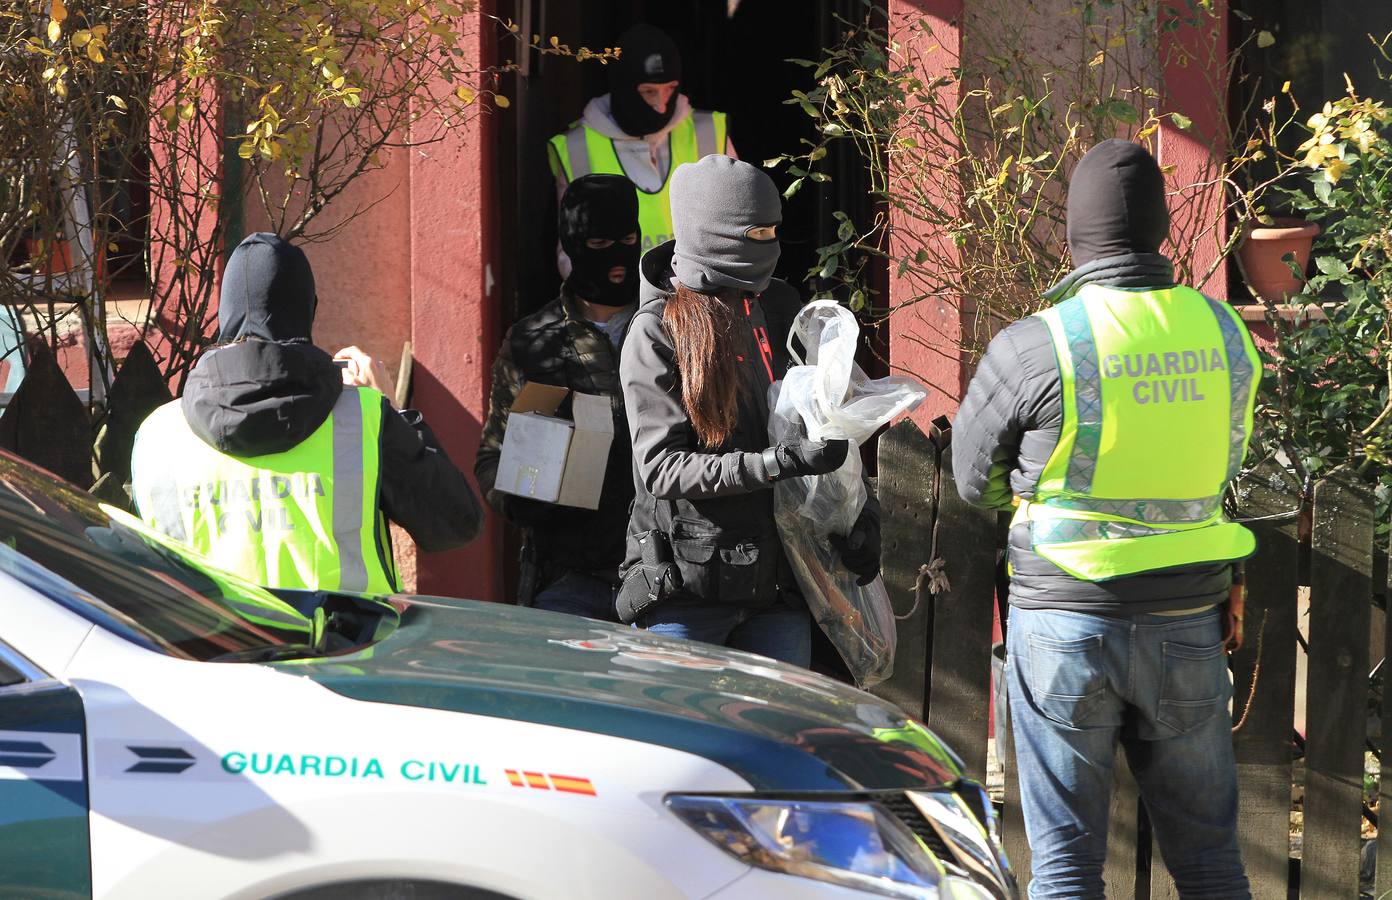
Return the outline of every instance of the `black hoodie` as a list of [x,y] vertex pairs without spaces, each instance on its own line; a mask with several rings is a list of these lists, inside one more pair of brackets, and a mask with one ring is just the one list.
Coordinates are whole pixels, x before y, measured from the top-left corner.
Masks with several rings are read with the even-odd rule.
[[[340,371],[329,355],[309,342],[316,301],[312,272],[303,252],[273,234],[251,234],[232,252],[224,274],[219,308],[220,344],[203,355],[185,384],[180,406],[191,429],[205,442],[229,456],[253,456],[285,451],[302,442],[325,422],[343,388]],[[450,461],[416,410],[395,411],[384,397],[381,443],[381,507],[387,518],[403,527],[422,551],[433,552],[460,547],[478,533],[484,514],[465,476]]]
[[[1014,495],[1031,498],[1044,467],[1058,443],[1063,422],[1062,383],[1049,330],[1043,319],[1028,316],[1004,329],[991,342],[976,371],[952,428],[952,453],[959,494],[971,504],[1009,511]],[[1081,160],[1070,180],[1067,213],[1069,248],[1077,267],[1044,295],[1054,303],[1068,299],[1087,283],[1123,288],[1162,288],[1174,285],[1172,262],[1158,252],[1169,225],[1162,177],[1154,159],[1137,144],[1111,139],[1098,145]],[[1011,529],[1009,545],[1011,568],[1010,604],[1023,607],[1072,610],[1107,615],[1126,615],[1193,609],[1226,601],[1233,567],[1227,563],[1207,563],[1095,582],[1079,581],[1034,552],[1027,524]]]

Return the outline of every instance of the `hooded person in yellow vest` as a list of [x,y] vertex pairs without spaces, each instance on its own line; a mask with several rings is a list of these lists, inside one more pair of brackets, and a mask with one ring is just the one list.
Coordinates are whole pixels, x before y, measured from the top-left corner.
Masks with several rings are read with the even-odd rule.
[[[678,48],[668,35],[653,26],[639,23],[618,38],[619,59],[608,64],[611,92],[590,100],[578,122],[549,140],[548,155],[559,198],[572,180],[593,173],[624,175],[634,184],[638,198],[643,252],[673,239],[669,194],[671,174],[679,166],[716,153],[737,157],[728,136],[725,113],[693,109],[689,99],[680,92],[682,64]],[[569,277],[569,262],[562,249],[557,251],[562,277]]]
[[1045,295],[1054,305],[1003,330],[987,347],[954,424],[952,450],[959,492],[969,503],[1014,512],[1009,535],[1010,613],[1006,623],[1009,714],[1033,864],[1030,898],[1101,898],[1114,760],[1120,742],[1141,788],[1162,854],[1181,896],[1250,897],[1236,837],[1237,788],[1227,703],[1231,694],[1225,651],[1241,643],[1240,564],[1256,547],[1252,532],[1224,517],[1222,496],[1244,460],[1261,366],[1251,338],[1230,305],[1175,282],[1172,263],[1159,252],[1170,228],[1163,175],[1148,151],[1134,143],[1109,139],[1088,152],[1073,171],[1067,201],[1067,240],[1075,269]]
[[275,235],[258,232],[244,239],[229,257],[220,289],[218,343],[201,357],[188,378],[181,398],[154,410],[137,432],[132,458],[132,491],[141,518],[158,531],[189,545],[219,567],[255,583],[274,588],[383,593],[399,590],[387,522],[398,522],[425,553],[461,547],[479,531],[483,512],[468,482],[440,448],[418,412],[395,410],[383,392],[391,390],[381,365],[351,346],[332,358],[309,340],[317,301],[312,270],[303,252]]

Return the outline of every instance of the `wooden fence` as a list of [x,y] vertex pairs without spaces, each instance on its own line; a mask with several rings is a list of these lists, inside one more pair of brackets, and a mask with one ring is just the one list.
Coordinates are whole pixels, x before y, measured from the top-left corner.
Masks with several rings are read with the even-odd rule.
[[[1243,514],[1258,534],[1259,549],[1247,566],[1246,644],[1233,658],[1235,743],[1241,793],[1239,836],[1254,896],[1260,900],[1359,898],[1361,827],[1365,814],[1375,823],[1377,812],[1364,806],[1364,752],[1392,742],[1392,690],[1382,694],[1379,734],[1369,734],[1370,668],[1392,651],[1392,631],[1382,623],[1389,589],[1385,552],[1375,551],[1372,497],[1356,483],[1330,479],[1315,487],[1312,527],[1302,528],[1292,485],[1276,471],[1245,480],[1238,490]],[[944,435],[927,436],[909,421],[884,433],[879,444],[879,494],[883,509],[885,580],[900,616],[899,653],[893,677],[875,691],[921,717],[960,754],[971,777],[986,780],[991,699],[993,616],[1007,586],[1002,552],[1007,526],[999,515],[970,507],[958,497]],[[1105,875],[1108,898],[1170,898],[1178,896],[1149,836],[1137,788],[1120,757]],[[1003,827],[1006,849],[1024,887],[1029,875],[1029,850],[1022,826],[1014,759],[1005,759]],[[1292,858],[1290,831],[1295,763],[1304,744],[1303,847],[1298,861]],[[1297,735],[1297,659],[1306,658],[1306,734]],[[1378,868],[1374,897],[1392,896],[1391,862]],[[1392,796],[1392,759],[1383,758],[1379,796]],[[1383,858],[1392,860],[1391,824],[1381,842]],[[1308,596],[1308,618],[1300,626],[1301,594]]]
[[131,451],[136,430],[150,412],[172,397],[146,344],[137,341],[120,366],[108,390],[105,403],[92,411],[77,395],[45,344],[31,343],[26,375],[0,415],[0,447],[15,453],[123,508],[129,503],[123,487],[128,481]]

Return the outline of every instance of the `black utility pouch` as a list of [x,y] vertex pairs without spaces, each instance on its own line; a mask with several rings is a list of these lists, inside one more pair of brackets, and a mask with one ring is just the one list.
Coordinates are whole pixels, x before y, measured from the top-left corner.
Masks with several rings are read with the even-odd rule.
[[681,590],[683,583],[681,575],[673,562],[671,545],[668,536],[661,531],[653,530],[635,535],[641,550],[640,561],[632,566],[624,573],[616,601],[616,610],[621,622],[631,624],[644,614]]

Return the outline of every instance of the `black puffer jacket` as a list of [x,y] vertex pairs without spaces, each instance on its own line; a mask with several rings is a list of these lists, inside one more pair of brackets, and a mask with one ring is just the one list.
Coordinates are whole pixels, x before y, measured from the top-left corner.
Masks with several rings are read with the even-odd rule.
[[[633,444],[635,497],[630,523],[626,567],[637,563],[640,551],[634,535],[654,529],[668,533],[688,594],[706,601],[761,608],[781,598],[801,603],[800,594],[782,547],[773,514],[773,490],[760,454],[768,445],[768,387],[789,368],[786,339],[801,302],[796,290],[777,278],[742,310],[749,327],[742,330],[740,412],[732,438],[714,451],[702,451],[681,400],[681,378],[675,363],[672,340],[663,323],[662,312],[671,291],[673,242],[655,248],[643,257],[640,305],[624,344],[620,371]],[[879,508],[872,496],[866,507],[876,516]]]
[[[582,571],[615,577],[624,556],[624,538],[634,486],[630,475],[632,454],[619,379],[619,356],[609,338],[584,319],[567,289],[563,288],[560,297],[509,327],[493,367],[490,409],[476,456],[475,475],[489,505],[530,534],[534,559],[540,568],[537,590],[567,571]],[[530,500],[494,489],[509,412],[524,383],[537,382],[610,398],[614,415],[614,433],[598,510],[589,510]],[[569,417],[571,400],[567,398],[557,415]]]
[[[970,503],[996,509],[1010,509],[1014,494],[1029,500],[1047,461],[1057,445],[1063,421],[1062,384],[1048,327],[1042,319],[1031,317],[1012,324],[993,339],[979,365],[952,428],[952,452],[959,493]],[[1028,524],[1010,530],[1009,555],[1012,568],[1010,602],[1020,607],[1061,609],[1118,615],[1198,608],[1225,600],[1231,583],[1232,565],[1225,563],[1195,565],[1094,583],[1077,580],[1032,551]],[[1165,287],[1174,284],[1171,262],[1157,254],[1130,254],[1098,259],[1078,268],[1045,296],[1061,302],[1086,284],[1120,287]]]
[[[189,427],[210,446],[234,456],[253,456],[284,451],[295,447],[323,424],[342,391],[341,375],[329,354],[305,341],[271,341],[249,338],[213,349],[204,355],[188,378],[180,403]],[[422,551],[433,552],[459,548],[478,533],[483,519],[482,509],[464,474],[451,463],[418,411],[395,411],[383,397],[380,507],[388,519],[402,526]]]

